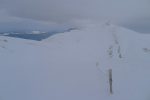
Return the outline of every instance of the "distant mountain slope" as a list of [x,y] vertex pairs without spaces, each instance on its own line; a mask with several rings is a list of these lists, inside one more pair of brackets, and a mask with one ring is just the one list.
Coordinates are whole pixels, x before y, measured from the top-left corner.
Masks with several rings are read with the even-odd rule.
[[[149,98],[150,89],[149,85],[150,81],[149,74],[150,76],[150,64],[149,60],[150,56],[150,39],[149,41],[150,35],[146,34],[141,34],[116,26],[109,24],[104,23],[100,24],[90,23],[85,27],[78,30],[74,30],[60,34],[54,35],[42,41],[33,41],[29,40],[6,37],[0,37],[0,80],[1,78],[0,87],[0,98],[7,100],[148,100]],[[108,69],[112,69],[113,83],[113,94],[111,95],[109,91],[109,84]]]

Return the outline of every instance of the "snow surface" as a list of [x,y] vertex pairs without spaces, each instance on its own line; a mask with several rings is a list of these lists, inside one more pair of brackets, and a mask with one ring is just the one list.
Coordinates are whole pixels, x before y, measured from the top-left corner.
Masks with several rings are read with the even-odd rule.
[[[150,100],[150,89],[149,85],[150,81],[149,75],[150,77],[150,45],[150,35],[137,33],[117,26],[106,23],[99,24],[95,23],[89,23],[84,26],[78,30],[72,30],[72,31],[54,35],[49,38],[42,41],[36,41],[14,38],[2,36],[0,38],[0,98],[3,100]],[[113,82],[113,94],[109,94],[109,84],[108,69],[112,68]]]

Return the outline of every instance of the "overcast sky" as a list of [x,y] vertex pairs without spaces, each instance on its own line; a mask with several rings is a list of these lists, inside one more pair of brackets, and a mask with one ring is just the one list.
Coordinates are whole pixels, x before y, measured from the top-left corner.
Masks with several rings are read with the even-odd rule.
[[[27,19],[37,21],[55,22],[58,23],[67,23],[73,20],[78,19],[85,19],[98,20],[107,19],[112,20],[112,22],[134,29],[140,32],[149,32],[150,34],[150,0],[0,0],[0,16],[1,20],[7,20],[8,17],[17,17],[21,19]],[[3,17],[6,15],[7,17]]]

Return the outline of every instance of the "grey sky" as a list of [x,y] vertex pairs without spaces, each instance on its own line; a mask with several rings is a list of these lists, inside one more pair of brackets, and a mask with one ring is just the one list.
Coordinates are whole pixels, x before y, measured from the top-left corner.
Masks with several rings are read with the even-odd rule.
[[150,6],[150,0],[0,0],[0,9],[7,12],[10,16],[13,16],[22,18],[26,18],[35,20],[48,21],[52,21],[60,23],[65,23],[71,21],[75,19],[91,19],[95,20],[108,19],[112,20],[114,23],[118,23],[125,26],[132,28],[134,25],[134,29],[136,29],[136,25],[137,26],[139,30],[140,24],[142,25],[142,30],[141,28],[142,31],[145,25],[149,29],[145,29],[150,32],[150,28],[146,25],[150,25],[150,20],[149,22],[150,14],[150,10],[149,12]]

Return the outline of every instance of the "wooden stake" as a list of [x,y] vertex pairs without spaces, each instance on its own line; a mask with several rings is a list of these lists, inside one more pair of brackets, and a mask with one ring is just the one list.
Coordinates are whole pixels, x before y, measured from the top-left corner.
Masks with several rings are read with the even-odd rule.
[[110,94],[113,94],[112,81],[113,81],[112,78],[112,69],[107,70],[109,71],[109,82],[110,90]]

